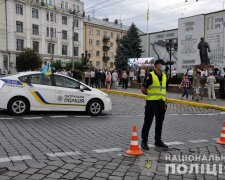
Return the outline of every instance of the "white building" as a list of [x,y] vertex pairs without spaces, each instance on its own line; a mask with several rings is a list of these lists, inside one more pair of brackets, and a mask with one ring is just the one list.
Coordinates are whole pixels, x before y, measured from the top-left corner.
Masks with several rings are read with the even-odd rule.
[[[83,50],[83,15],[84,3],[78,0],[2,0],[0,4],[0,68],[2,73],[6,68],[12,72],[16,71],[16,58],[17,54],[27,47],[31,48],[40,54],[44,61],[47,61],[51,59],[51,42],[53,45],[53,61],[71,61],[72,57],[72,42],[73,32],[72,34],[73,15],[75,19],[74,52],[75,57],[80,57]],[[74,16],[71,12],[76,12]]]

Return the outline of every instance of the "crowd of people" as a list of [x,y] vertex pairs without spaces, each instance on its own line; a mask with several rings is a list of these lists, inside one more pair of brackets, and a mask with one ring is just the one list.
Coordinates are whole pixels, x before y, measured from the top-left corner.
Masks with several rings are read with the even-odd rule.
[[108,70],[104,70],[98,69],[100,70],[94,69],[92,69],[92,70],[84,72],[84,80],[85,84],[90,86],[93,87],[98,88],[117,89],[118,85],[122,85],[123,90],[124,89],[126,89],[129,87],[131,87],[134,79],[134,71],[132,70],[126,70],[118,71],[114,70],[110,71]]
[[[219,95],[218,95],[221,99],[225,99],[225,79],[224,70],[221,68],[215,68],[213,69],[209,68],[208,70],[204,69],[199,69],[195,70],[189,69],[187,71],[184,75],[180,85],[181,86],[178,87],[183,89],[183,91],[181,99],[185,98],[184,97],[184,95],[188,101],[189,99],[189,93],[193,94],[192,95],[192,100],[198,101],[203,99],[204,94],[204,90],[207,84],[207,88],[208,100],[212,100],[210,99],[216,100],[215,88],[215,84],[219,82]],[[173,78],[174,77],[177,76],[175,68],[171,74]]]

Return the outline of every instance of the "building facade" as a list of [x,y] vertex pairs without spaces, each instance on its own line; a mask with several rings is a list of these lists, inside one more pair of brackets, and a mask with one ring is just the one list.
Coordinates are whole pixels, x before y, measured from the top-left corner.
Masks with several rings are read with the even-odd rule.
[[114,69],[115,67],[114,63],[115,61],[116,50],[118,45],[119,39],[126,33],[129,28],[128,26],[124,26],[116,20],[113,22],[109,22],[108,18],[103,19],[103,20],[95,18],[87,17],[84,20],[84,47],[83,51],[85,52],[86,51],[91,54],[90,61],[95,68],[100,69]]
[[[0,4],[0,11],[1,17],[0,29],[1,33],[0,38],[1,43],[0,48],[0,68],[3,73],[5,69],[12,71],[12,73],[16,71],[16,58],[17,54],[25,49],[23,48],[31,48],[41,55],[43,61],[48,61],[53,59],[53,61],[64,61],[69,62],[72,58],[72,50],[74,50],[74,55],[78,58],[81,54],[83,50],[83,14],[84,4],[78,0],[32,0],[6,0]],[[74,36],[72,29],[74,21],[74,30]],[[74,39],[74,48],[72,48],[72,42]]]

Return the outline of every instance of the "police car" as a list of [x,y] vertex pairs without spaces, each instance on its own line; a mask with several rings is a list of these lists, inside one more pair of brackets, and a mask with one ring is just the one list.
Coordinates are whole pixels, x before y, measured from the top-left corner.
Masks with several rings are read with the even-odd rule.
[[36,72],[24,72],[13,75],[5,76],[0,78],[0,109],[8,110],[11,114],[16,115],[22,115],[30,111],[85,111],[91,115],[98,115],[102,113],[102,111],[110,111],[112,108],[112,104],[111,100],[107,94],[99,90],[90,87],[72,78],[63,75],[57,74],[52,74],[49,76],[45,76],[40,72]]

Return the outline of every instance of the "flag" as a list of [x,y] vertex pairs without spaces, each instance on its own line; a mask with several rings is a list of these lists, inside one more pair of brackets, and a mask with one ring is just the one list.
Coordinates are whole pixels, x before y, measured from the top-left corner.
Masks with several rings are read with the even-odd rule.
[[41,71],[41,73],[45,75],[46,76],[48,76],[52,74],[52,73],[51,69],[50,64],[47,64]]

